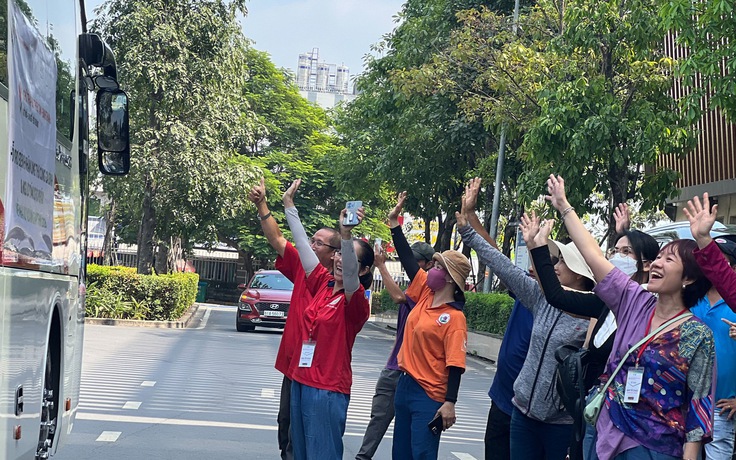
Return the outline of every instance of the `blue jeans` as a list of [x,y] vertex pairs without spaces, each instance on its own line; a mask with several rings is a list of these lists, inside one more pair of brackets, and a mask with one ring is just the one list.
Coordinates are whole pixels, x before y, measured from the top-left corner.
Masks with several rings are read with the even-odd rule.
[[402,374],[398,382],[395,395],[395,414],[392,456],[393,460],[437,460],[440,436],[432,433],[428,426],[442,404],[430,398],[422,387],[411,377],[407,374]]
[[731,460],[734,448],[734,441],[736,421],[735,419],[728,420],[727,416],[728,412],[724,416],[720,415],[720,409],[714,408],[715,412],[714,417],[713,436],[713,440],[709,443],[705,445],[706,458],[709,460]]
[[291,390],[290,412],[291,416],[291,440],[295,460],[343,460],[343,448],[342,437],[345,432],[349,395],[315,388],[292,381]]
[[586,430],[585,435],[583,441],[583,456],[584,460],[599,460],[597,455],[596,446],[597,434],[595,426],[585,423]]
[[617,455],[613,460],[679,460],[680,457],[671,456],[666,454],[656,452],[648,449],[642,446],[638,446],[636,447],[625,451]]
[[511,443],[511,460],[543,459],[550,460],[565,460],[572,436],[573,424],[554,424],[546,423],[532,419],[524,415],[515,407],[512,414],[510,439]]

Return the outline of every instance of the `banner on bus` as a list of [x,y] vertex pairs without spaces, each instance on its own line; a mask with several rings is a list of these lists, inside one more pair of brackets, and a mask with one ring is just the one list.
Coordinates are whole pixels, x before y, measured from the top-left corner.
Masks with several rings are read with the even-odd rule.
[[9,159],[6,189],[3,260],[11,262],[15,259],[22,262],[37,263],[47,263],[51,258],[52,248],[55,181],[56,113],[56,91],[57,69],[55,57],[45,41],[13,1],[8,3],[11,7],[10,38],[8,53],[9,79]]

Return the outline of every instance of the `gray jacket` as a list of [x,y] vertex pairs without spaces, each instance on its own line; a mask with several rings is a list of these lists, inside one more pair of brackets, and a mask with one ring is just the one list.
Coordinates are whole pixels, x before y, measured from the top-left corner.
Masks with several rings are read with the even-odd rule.
[[514,383],[514,405],[525,415],[533,419],[547,423],[560,424],[571,424],[573,420],[564,409],[555,385],[555,377],[557,362],[554,356],[556,350],[563,345],[582,346],[587,331],[589,320],[575,318],[551,306],[546,300],[538,283],[482,238],[468,225],[459,229],[463,242],[475,250],[479,258],[514,294],[519,301],[532,312],[534,319],[529,348],[525,361],[519,375]]

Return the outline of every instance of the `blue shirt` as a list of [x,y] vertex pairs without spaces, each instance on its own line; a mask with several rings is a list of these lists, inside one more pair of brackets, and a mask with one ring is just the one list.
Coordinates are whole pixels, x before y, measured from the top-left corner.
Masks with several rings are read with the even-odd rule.
[[513,408],[512,399],[514,395],[513,385],[520,372],[525,360],[529,346],[534,319],[532,314],[520,301],[516,300],[509,318],[504,336],[499,352],[497,364],[497,370],[488,393],[494,404],[507,415],[511,415]]
[[736,323],[736,315],[723,299],[711,306],[707,296],[691,308],[691,312],[712,330],[715,343],[717,378],[715,388],[715,403],[719,400],[736,397],[736,340],[729,338],[729,326],[721,320],[721,317]]

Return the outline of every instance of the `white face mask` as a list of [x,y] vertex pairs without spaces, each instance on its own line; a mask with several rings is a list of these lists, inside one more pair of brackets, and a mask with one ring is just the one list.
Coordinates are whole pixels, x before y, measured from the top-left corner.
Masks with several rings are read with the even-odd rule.
[[630,277],[638,271],[637,266],[637,261],[627,256],[618,253],[609,259],[612,264],[623,272]]

